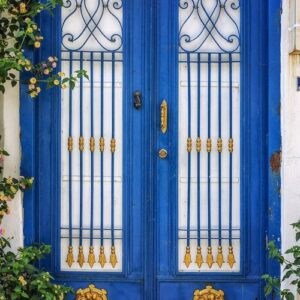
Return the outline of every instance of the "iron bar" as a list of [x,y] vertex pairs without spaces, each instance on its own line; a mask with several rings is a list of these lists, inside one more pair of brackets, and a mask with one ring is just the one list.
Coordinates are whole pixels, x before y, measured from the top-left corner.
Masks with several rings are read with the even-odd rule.
[[114,186],[115,158],[115,148],[116,144],[115,137],[115,60],[114,62],[115,57],[115,53],[113,51],[112,56],[112,122],[111,155],[111,250],[110,263],[114,268],[117,262],[117,258],[115,252],[115,247],[114,226],[114,217],[115,193]]
[[91,268],[92,268],[95,262],[95,259],[93,245],[93,232],[92,228],[94,227],[94,152],[95,148],[94,133],[94,70],[93,53],[91,53],[90,70],[91,89],[90,90],[90,104],[91,108],[90,113],[90,136],[91,134],[90,143],[90,144],[91,166],[90,164],[91,172],[91,180],[90,184],[91,194],[91,199],[90,220],[90,248],[88,260],[89,263]]
[[[200,140],[200,128],[201,108],[200,104],[201,104],[200,100],[201,94],[201,66],[200,68],[201,54],[199,53],[196,55],[198,56],[197,73],[197,124],[197,136]],[[201,229],[200,218],[200,213],[201,209],[200,202],[200,149],[197,148],[197,221],[198,239],[197,246],[200,247],[200,233]]]
[[222,65],[221,63],[222,59],[222,55],[221,52],[218,56],[219,59],[218,64],[218,249],[217,262],[220,268],[221,268],[224,261],[223,257],[222,246]]
[[106,262],[106,259],[104,249],[104,54],[105,53],[101,52],[100,75],[101,76],[100,81],[101,82],[100,87],[100,136],[101,134],[100,141],[100,146],[99,144],[100,150],[100,249],[99,262],[102,268],[103,268]]
[[[73,97],[72,99],[73,93],[72,89],[69,85],[69,131],[68,146],[69,154],[68,152],[69,166],[69,178],[68,182],[69,188],[69,246],[67,258],[67,262],[69,267],[71,267],[74,261],[73,248],[73,241],[72,230],[73,222],[72,217],[73,209],[72,184],[72,161],[73,139],[73,133],[72,128],[73,118],[72,113],[73,115]],[[72,52],[70,52],[69,72],[69,76],[73,72],[72,67]]]
[[[83,214],[83,150],[84,146],[83,133],[83,79],[81,76],[80,81],[80,141],[79,139],[80,146],[79,144],[80,152],[80,205],[79,222],[80,226],[79,241],[79,247],[78,262],[81,268],[83,266],[84,260],[83,247],[82,240],[82,236]],[[82,71],[83,67],[83,54],[81,51],[80,56],[80,68]]]
[[212,249],[211,240],[211,151],[212,147],[211,136],[211,55],[209,52],[208,57],[208,119],[207,123],[208,129],[207,150],[208,156],[207,164],[208,172],[208,181],[207,185],[208,199],[208,240],[207,259],[207,263],[210,268],[212,267],[213,261]]
[[233,202],[232,196],[233,198],[232,191],[232,171],[233,165],[232,167],[233,151],[233,122],[232,117],[233,119],[232,111],[233,107],[232,100],[233,102],[232,78],[233,74],[232,65],[232,55],[233,54],[229,53],[229,247],[228,262],[231,268],[232,268],[235,262],[233,250],[232,239],[232,213],[233,205],[232,200]]
[[190,222],[191,200],[191,152],[192,148],[191,129],[191,74],[190,57],[190,53],[187,53],[187,65],[188,87],[188,136],[187,143],[188,165],[188,174],[187,195],[187,230],[186,249],[186,253],[184,259],[185,264],[187,268],[188,268],[191,262],[190,245]]

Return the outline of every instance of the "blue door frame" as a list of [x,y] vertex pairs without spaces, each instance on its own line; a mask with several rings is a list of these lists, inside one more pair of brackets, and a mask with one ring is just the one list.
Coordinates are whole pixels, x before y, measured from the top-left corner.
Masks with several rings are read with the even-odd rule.
[[[124,21],[124,34],[127,44],[124,66],[129,71],[124,73],[124,99],[130,99],[125,101],[125,116],[130,122],[124,124],[124,132],[131,132],[132,141],[141,146],[131,148],[134,159],[124,163],[124,171],[131,175],[132,182],[142,182],[131,186],[132,197],[124,195],[124,216],[129,216],[134,212],[125,208],[134,206],[147,217],[143,223],[125,217],[124,230],[136,237],[136,244],[125,238],[125,254],[129,258],[123,273],[116,275],[103,274],[98,278],[85,274],[84,282],[95,282],[110,291],[110,299],[127,299],[118,297],[126,287],[130,299],[192,299],[192,292],[196,289],[203,288],[206,283],[213,283],[216,289],[222,289],[234,299],[264,299],[261,275],[267,272],[273,275],[279,275],[279,267],[267,259],[266,239],[280,241],[280,170],[277,166],[280,159],[281,140],[280,135],[280,23],[281,5],[280,0],[258,1],[245,1],[241,4],[243,61],[241,74],[243,103],[242,110],[243,121],[241,126],[244,138],[242,145],[242,183],[241,198],[246,200],[241,215],[246,221],[242,233],[245,237],[241,273],[228,275],[208,274],[181,274],[177,272],[176,227],[177,207],[173,191],[177,191],[177,100],[178,67],[177,62],[177,1],[143,1],[133,0],[124,2],[124,11],[134,12],[134,17]],[[50,225],[59,223],[60,171],[60,112],[60,91],[48,90],[39,99],[34,101],[28,97],[26,86],[21,86],[21,126],[22,159],[21,170],[23,176],[35,176],[35,187],[24,195],[24,233],[26,246],[36,241],[54,245],[53,254],[42,263],[42,267],[52,271],[58,281],[72,284],[75,288],[82,287],[81,274],[64,275],[58,271],[57,229]],[[59,31],[59,20],[45,15],[41,21],[41,29],[47,41],[38,53],[30,54],[43,58],[51,54],[57,54],[61,42],[54,33]],[[159,134],[159,106],[163,98],[168,99],[170,110],[170,120],[175,124],[166,135]],[[143,93],[143,108],[140,112],[131,109],[131,92],[140,89]],[[159,160],[157,154],[159,148],[169,149],[169,160]],[[131,202],[141,196],[142,202]],[[124,140],[125,150],[131,146]],[[134,72],[140,76],[130,76]],[[142,257],[135,261],[132,257]]]

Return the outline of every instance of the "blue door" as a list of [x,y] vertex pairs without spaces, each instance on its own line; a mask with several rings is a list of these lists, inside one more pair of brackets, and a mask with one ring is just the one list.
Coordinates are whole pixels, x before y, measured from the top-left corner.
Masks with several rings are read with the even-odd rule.
[[49,90],[34,104],[23,94],[22,112],[27,114],[22,118],[23,150],[23,171],[36,177],[35,187],[25,198],[25,243],[41,242],[53,245],[53,252],[41,265],[52,273],[57,281],[72,286],[77,294],[69,299],[181,299],[243,299],[248,300],[263,299],[263,284],[260,276],[266,272],[267,201],[265,197],[268,184],[266,176],[266,134],[265,119],[268,114],[265,97],[267,92],[265,65],[267,61],[264,17],[267,13],[265,4],[255,1],[223,0],[152,1],[66,0],[54,17],[44,16],[40,23],[47,42],[38,54],[44,58],[54,55],[60,59],[60,69],[68,76],[83,68],[89,75],[89,80],[81,78],[74,89],[67,87],[59,91]]

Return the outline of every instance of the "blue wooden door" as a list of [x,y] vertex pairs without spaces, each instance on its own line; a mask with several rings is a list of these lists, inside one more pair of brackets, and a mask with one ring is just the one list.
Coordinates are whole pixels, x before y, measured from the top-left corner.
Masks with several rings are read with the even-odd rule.
[[85,1],[66,0],[62,9],[57,10],[55,17],[43,16],[41,25],[46,41],[39,54],[46,59],[51,53],[59,58],[61,70],[68,76],[80,69],[86,69],[90,80],[80,79],[73,90],[67,87],[61,91],[49,90],[34,104],[24,96],[23,112],[32,113],[31,124],[22,116],[24,140],[29,132],[31,138],[25,141],[23,169],[36,177],[35,187],[25,202],[25,232],[26,244],[35,241],[51,244],[54,250],[41,266],[52,272],[57,282],[73,286],[77,299],[176,299],[263,299],[263,287],[261,276],[266,270],[265,265],[266,201],[264,197],[266,186],[264,155],[266,147],[264,122],[265,114],[266,77],[262,66],[266,63],[263,17],[266,13],[266,6],[258,1],[219,0],[213,1],[188,0],[142,1],[101,0]]

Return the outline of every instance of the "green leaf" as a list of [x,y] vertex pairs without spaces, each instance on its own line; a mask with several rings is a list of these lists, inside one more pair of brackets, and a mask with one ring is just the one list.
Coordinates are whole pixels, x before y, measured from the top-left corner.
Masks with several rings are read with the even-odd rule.
[[286,294],[285,297],[286,300],[294,300],[295,299],[293,294],[290,292]]
[[294,273],[293,270],[288,270],[290,271],[286,272],[287,273],[283,276],[282,281],[286,280],[286,279],[290,278],[290,276]]
[[18,31],[15,36],[17,38],[24,36],[25,32],[26,31],[20,30],[22,31]]
[[5,93],[5,89],[4,85],[1,85],[0,83],[0,92],[4,94]]

